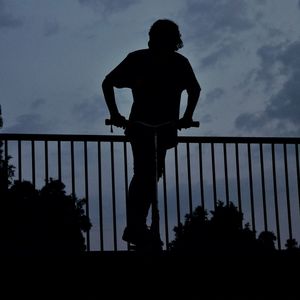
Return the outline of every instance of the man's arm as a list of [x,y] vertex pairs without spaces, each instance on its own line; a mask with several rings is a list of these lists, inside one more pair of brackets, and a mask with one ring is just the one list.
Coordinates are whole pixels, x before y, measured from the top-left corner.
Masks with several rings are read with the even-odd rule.
[[193,86],[188,88],[187,91],[188,96],[186,109],[184,113],[182,118],[179,120],[180,128],[189,128],[191,123],[193,120],[193,115],[200,96],[201,88],[197,81],[195,82]]
[[187,106],[183,116],[183,118],[192,120],[193,114],[194,112],[199,99],[201,90],[200,85],[195,83],[194,86],[188,89],[187,90],[188,97],[187,102]]
[[110,118],[112,122],[115,126],[124,128],[126,119],[119,113],[118,108],[116,104],[116,102],[113,82],[107,77],[103,80],[102,84],[102,88],[106,104],[110,113]]

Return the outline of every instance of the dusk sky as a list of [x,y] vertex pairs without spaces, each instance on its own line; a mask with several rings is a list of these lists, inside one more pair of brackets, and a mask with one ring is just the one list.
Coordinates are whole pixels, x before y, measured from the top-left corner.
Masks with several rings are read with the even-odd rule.
[[[210,136],[300,136],[300,0],[114,0],[0,0],[0,102],[4,123],[2,133],[77,134],[111,135],[110,128],[104,125],[109,115],[103,96],[101,85],[106,75],[132,51],[147,48],[149,27],[158,19],[170,19],[177,23],[181,32],[184,47],[178,51],[189,59],[202,89],[194,119],[201,122],[200,128],[179,131],[179,135]],[[89,194],[92,216],[92,243],[99,245],[98,187],[97,150],[95,144],[89,145]],[[111,215],[111,183],[110,170],[109,145],[103,145],[103,188],[99,193],[103,193],[105,222],[104,231],[112,238]],[[294,160],[294,149],[288,148],[290,180],[291,186],[290,193],[295,228],[299,228],[299,188]],[[116,163],[116,173],[119,231],[125,223],[125,189],[123,163]],[[246,148],[240,147],[241,181],[246,221],[250,220],[249,195],[247,171]],[[205,178],[204,187],[204,198],[212,206],[212,170],[209,144],[203,150]],[[80,198],[85,193],[83,149],[80,143],[74,152],[76,156],[76,193]],[[173,151],[167,158],[170,208],[173,217],[170,229],[175,221],[174,155]],[[225,194],[223,157],[219,147],[216,151],[218,198],[223,199]],[[127,89],[116,89],[117,103],[122,114],[128,116],[132,102],[131,92]],[[198,201],[200,191],[197,167],[199,150],[193,147],[191,153],[194,201]],[[36,176],[38,186],[44,183],[44,153],[40,143],[36,143]],[[62,145],[63,169],[63,179],[69,192],[71,184],[69,145]],[[274,229],[272,170],[270,162],[265,166],[266,178],[270,179],[266,185],[271,217],[270,223]],[[23,143],[23,178],[31,180],[33,176],[31,161],[25,154],[30,152],[30,144]],[[187,171],[182,163],[180,178],[183,213],[187,206]],[[278,192],[282,200],[280,218],[287,221],[284,180],[279,179]],[[253,181],[258,215],[262,217],[260,176]],[[233,162],[229,167],[230,196],[233,201],[237,200],[235,185],[236,175]],[[285,171],[281,147],[276,153],[278,178],[282,178]],[[260,162],[257,148],[253,147],[253,173],[259,174]],[[8,148],[13,159],[11,164],[19,166],[16,143],[11,142]],[[56,145],[49,143],[49,158],[56,162],[58,158]],[[56,163],[50,164],[49,177],[57,176]],[[187,95],[182,93],[181,115],[185,109]],[[116,145],[116,161],[123,158],[121,148]],[[266,146],[265,157],[267,163],[271,161],[270,148]],[[234,148],[228,147],[228,157],[233,161]],[[288,230],[285,221],[281,238],[286,238]],[[122,129],[116,129],[113,134],[123,134]],[[185,158],[185,152],[179,152],[179,159]],[[299,230],[295,235],[299,242]],[[126,247],[120,239],[120,246]]]
[[[4,121],[3,132],[28,133],[110,134],[109,128],[103,124],[108,115],[101,88],[101,83],[107,73],[121,61],[131,51],[147,47],[149,29],[152,23],[161,17],[171,19],[179,25],[184,45],[179,52],[189,58],[202,88],[199,104],[195,113],[195,120],[201,121],[201,128],[189,130],[183,134],[226,136],[300,136],[300,39],[300,0],[217,0],[21,0],[0,0],[0,100]],[[117,101],[122,113],[127,116],[132,102],[130,90],[117,90]],[[183,106],[187,97],[184,93],[181,101]]]

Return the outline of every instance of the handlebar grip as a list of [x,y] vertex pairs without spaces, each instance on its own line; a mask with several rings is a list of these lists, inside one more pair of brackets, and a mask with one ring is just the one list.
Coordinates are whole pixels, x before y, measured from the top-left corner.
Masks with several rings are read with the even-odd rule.
[[112,121],[110,120],[112,119],[105,119],[105,125],[113,125]]
[[191,122],[191,127],[200,127],[200,122],[198,121],[195,121]]

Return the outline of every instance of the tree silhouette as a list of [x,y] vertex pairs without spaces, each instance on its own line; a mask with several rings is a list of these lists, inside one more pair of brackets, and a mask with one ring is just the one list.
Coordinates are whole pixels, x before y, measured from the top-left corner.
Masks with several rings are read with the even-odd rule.
[[[12,179],[14,175],[14,166],[13,166],[9,164],[10,156],[6,157],[5,157],[3,149],[4,144],[2,140],[0,140],[0,194],[3,197],[4,194],[12,183]],[[0,107],[0,130],[3,126],[3,120],[1,106]]]
[[[88,231],[91,227],[91,223],[84,210],[85,199],[79,199],[74,195],[67,195],[65,191],[65,186],[61,181],[52,179],[40,190],[36,190],[32,183],[28,181],[13,181],[14,171],[14,166],[9,164],[10,156],[5,156],[3,148],[4,144],[0,139],[0,182],[1,212],[0,225],[1,231],[0,238],[2,242],[0,247],[0,251],[8,254],[65,253],[77,253],[86,250],[84,234],[82,233]],[[0,105],[0,130],[3,126],[3,119]]]
[[286,249],[285,252],[288,256],[292,257],[296,257],[298,261],[299,260],[300,250],[300,246],[298,246],[298,242],[293,238],[289,238],[288,240],[287,238],[285,245]]
[[31,182],[25,181],[15,181],[8,191],[5,201],[2,202],[3,215],[1,219],[2,236],[2,251],[11,254],[70,254],[85,251],[86,247],[83,232],[88,231],[91,227],[90,221],[84,213],[83,207],[85,203],[85,199],[78,199],[73,195],[67,195],[65,192],[65,186],[61,181],[52,179],[40,190],[35,189]]
[[176,253],[185,252],[201,254],[200,253],[233,254],[246,254],[263,253],[275,250],[275,246],[274,242],[276,238],[272,232],[266,231],[261,233],[256,240],[256,235],[247,222],[243,227],[243,213],[239,211],[237,207],[231,202],[226,206],[222,201],[218,201],[214,211],[210,211],[212,216],[209,220],[207,211],[200,206],[196,207],[192,214],[185,215],[185,222],[174,228],[175,238],[170,244],[170,250]]
[[289,239],[287,240],[285,245],[288,250],[290,250],[298,248],[297,245],[298,247],[298,242],[294,239]]

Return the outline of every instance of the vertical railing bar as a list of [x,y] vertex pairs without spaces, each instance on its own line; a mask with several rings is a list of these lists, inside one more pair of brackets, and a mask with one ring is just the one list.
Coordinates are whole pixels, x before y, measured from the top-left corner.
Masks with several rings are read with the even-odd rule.
[[35,189],[36,185],[36,176],[35,159],[35,141],[33,140],[31,140],[31,152],[32,168],[32,183]]
[[225,180],[225,188],[226,200],[226,204],[229,205],[229,189],[228,176],[228,172],[227,155],[227,150],[226,143],[223,143],[223,148],[224,160],[224,164]]
[[177,221],[178,227],[180,224],[181,217],[180,208],[180,199],[179,186],[179,182],[178,165],[178,148],[176,147],[174,148],[175,160],[175,176],[176,194],[176,199],[177,217]]
[[275,150],[275,148],[274,143],[272,143],[272,158],[273,176],[273,181],[274,195],[275,213],[276,221],[276,225],[277,239],[278,249],[281,250],[281,241],[280,232],[279,217],[278,200],[277,189],[276,170]]
[[287,207],[288,221],[289,239],[292,239],[293,237],[292,227],[291,212],[290,198],[289,187],[289,181],[288,170],[287,151],[287,145],[285,142],[283,146],[284,150],[284,161],[285,179],[286,195]]
[[[87,142],[85,139],[84,144],[84,168],[85,186],[85,191],[86,209],[86,215],[89,220],[89,195],[88,176],[88,155],[87,146]],[[90,251],[90,234],[89,229],[86,233],[87,241],[87,251]]]
[[165,232],[166,246],[166,250],[169,250],[169,234],[168,217],[168,210],[167,195],[166,178],[166,169],[164,165],[163,172],[163,194],[164,206],[164,210]]
[[[128,182],[128,166],[127,149],[127,144],[125,140],[123,143],[124,162],[124,171],[125,189],[125,201],[126,207],[125,205],[126,215],[126,227],[128,224],[128,187],[129,189]],[[129,250],[129,242],[127,242],[127,250]]]
[[253,183],[253,177],[252,164],[251,145],[250,143],[247,143],[248,161],[249,179],[250,197],[251,212],[252,228],[255,234],[256,231],[255,216],[254,200]]
[[98,161],[98,180],[99,198],[99,219],[100,237],[100,250],[103,251],[104,251],[104,243],[103,224],[103,207],[102,188],[102,173],[101,146],[100,141],[97,142],[98,148],[97,147]]
[[298,190],[298,198],[299,212],[299,216],[300,214],[300,171],[299,162],[300,164],[299,159],[299,145],[297,144],[295,144],[296,161],[297,180]]
[[74,197],[75,195],[75,170],[74,153],[74,143],[75,142],[71,141],[71,183],[72,193]]
[[7,179],[5,183],[5,190],[7,193],[9,186],[9,164],[8,147],[8,140],[5,140],[4,143],[5,148],[4,153],[5,165],[5,175]]
[[188,186],[189,204],[189,209],[191,215],[193,211],[192,195],[191,178],[191,174],[190,157],[190,146],[188,142],[186,143],[187,161],[187,168],[188,182]]
[[212,141],[211,146],[211,151],[212,167],[212,171],[213,187],[213,193],[214,209],[215,209],[217,205],[217,197],[216,184],[216,180],[215,163],[215,157],[214,144]]
[[4,148],[5,146],[4,155],[5,161],[8,161],[8,140],[6,140],[8,139],[4,140]]
[[62,175],[61,160],[61,141],[58,141],[57,144],[58,160],[58,177],[59,181],[62,181]]
[[20,140],[18,140],[18,180],[21,181],[22,181],[22,143],[21,145],[22,141]]
[[203,209],[205,209],[204,192],[203,174],[203,166],[202,149],[202,143],[198,143],[199,151],[199,168],[200,186],[200,192],[201,202],[200,202]]
[[116,205],[115,186],[115,180],[114,161],[114,146],[113,142],[110,142],[111,148],[111,173],[112,191],[112,201],[113,219],[113,239],[114,251],[117,251],[117,239],[116,220]]
[[259,145],[260,153],[260,157],[261,175],[261,183],[262,193],[263,207],[264,225],[264,230],[267,231],[268,231],[268,226],[267,211],[266,200],[265,181],[264,162],[263,144],[261,142]]
[[49,181],[49,172],[48,157],[48,142],[46,139],[44,142],[45,159],[45,182],[48,183]]
[[239,155],[239,147],[238,143],[235,143],[235,149],[236,167],[236,171],[237,183],[237,187],[238,205],[239,211],[242,212],[242,208],[241,193],[241,187],[240,172]]

